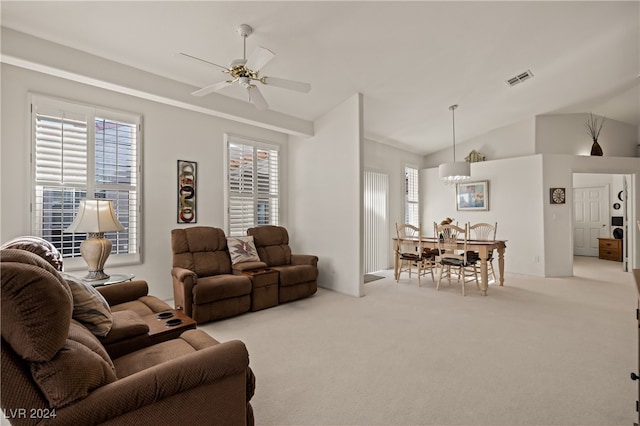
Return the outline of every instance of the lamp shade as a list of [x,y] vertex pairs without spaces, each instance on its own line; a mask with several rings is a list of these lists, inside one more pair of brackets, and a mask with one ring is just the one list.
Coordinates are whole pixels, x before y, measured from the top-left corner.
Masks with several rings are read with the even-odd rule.
[[98,233],[123,231],[124,227],[118,220],[113,207],[112,200],[100,199],[83,199],[80,203],[75,219],[64,232],[80,233],[84,232],[91,233]]
[[456,182],[465,180],[470,179],[471,174],[470,171],[470,163],[464,162],[450,162],[439,165],[439,177],[445,181]]

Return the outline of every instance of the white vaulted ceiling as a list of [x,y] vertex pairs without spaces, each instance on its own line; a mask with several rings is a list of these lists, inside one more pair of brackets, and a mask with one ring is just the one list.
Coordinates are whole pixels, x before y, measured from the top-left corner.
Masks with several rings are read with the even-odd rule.
[[[425,1],[332,2],[166,1],[59,2],[1,1],[2,26],[148,71],[198,88],[226,79],[219,69],[185,60],[177,54],[182,51],[222,65],[242,56],[242,40],[235,31],[242,22],[253,26],[254,32],[247,40],[247,54],[258,45],[276,52],[276,58],[263,68],[261,74],[312,83],[312,90],[308,95],[272,87],[260,87],[272,110],[312,122],[357,92],[364,94],[365,137],[426,154],[451,146],[450,104],[460,104],[456,114],[456,139],[460,141],[539,114],[590,112],[632,124],[639,125],[640,17],[639,2],[584,1],[443,2]],[[510,88],[504,81],[529,69],[534,77]],[[211,96],[226,96],[245,100],[245,94],[237,87],[228,87]]]

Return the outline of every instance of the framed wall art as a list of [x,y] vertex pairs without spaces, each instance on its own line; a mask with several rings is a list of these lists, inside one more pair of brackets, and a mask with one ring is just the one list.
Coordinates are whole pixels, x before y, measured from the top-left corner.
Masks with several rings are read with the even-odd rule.
[[484,211],[489,210],[489,194],[488,181],[478,181],[474,182],[470,182],[458,183],[456,186],[456,207],[458,211]]
[[197,162],[182,160],[177,160],[178,189],[177,192],[177,223],[197,223],[197,211],[196,207],[197,195]]

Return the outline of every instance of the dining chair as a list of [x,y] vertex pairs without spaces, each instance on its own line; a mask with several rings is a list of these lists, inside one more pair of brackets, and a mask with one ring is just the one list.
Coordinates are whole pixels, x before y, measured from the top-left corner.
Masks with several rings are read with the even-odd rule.
[[[481,241],[496,241],[497,222],[493,225],[486,223],[477,223],[472,225],[468,222],[468,228],[470,232],[471,239]],[[488,267],[495,283],[497,281],[493,264],[494,251],[493,249],[488,253],[487,262]],[[475,258],[474,268],[477,268],[477,264],[479,259],[479,252],[472,251],[468,257],[472,260]],[[475,273],[477,273],[476,269]]]
[[465,283],[474,280],[479,290],[479,284],[476,272],[468,269],[475,261],[467,258],[468,253],[467,248],[469,231],[466,223],[464,229],[456,225],[439,225],[435,224],[435,234],[437,239],[438,255],[440,265],[440,272],[436,288],[438,291],[443,277],[447,278],[450,285],[452,276],[456,275],[457,281],[461,284],[463,297],[465,294]]
[[408,272],[410,280],[415,269],[418,280],[418,286],[421,286],[421,277],[430,272],[433,280],[435,281],[433,270],[433,264],[431,256],[425,256],[420,227],[408,224],[396,224],[397,244],[396,254],[399,266],[396,279],[398,283],[402,272]]

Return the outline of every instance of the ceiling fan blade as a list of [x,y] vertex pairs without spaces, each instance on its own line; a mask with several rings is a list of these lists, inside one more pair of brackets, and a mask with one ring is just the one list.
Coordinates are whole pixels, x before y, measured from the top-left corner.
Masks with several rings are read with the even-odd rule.
[[311,90],[311,85],[308,83],[301,82],[285,79],[273,77],[263,77],[260,81],[264,84],[296,91],[307,93]]
[[224,81],[222,82],[216,83],[205,87],[195,91],[191,93],[191,95],[196,96],[203,96],[211,93],[221,89],[233,83],[231,82],[233,81]]
[[218,67],[228,72],[228,68],[214,63],[197,57],[184,53],[180,52],[179,54],[183,56],[192,60],[198,61],[202,63],[204,63]]
[[257,47],[252,53],[247,60],[245,66],[253,71],[258,71],[275,57],[275,53],[274,53],[268,49],[261,47]]
[[257,108],[261,110],[267,109],[268,105],[265,99],[260,91],[257,86],[252,85],[247,88],[248,93],[250,102]]

